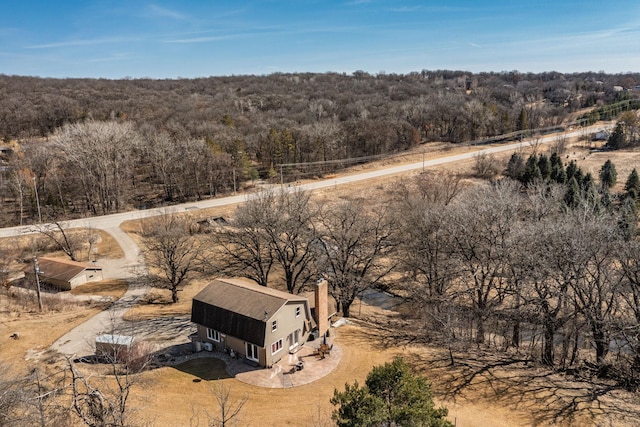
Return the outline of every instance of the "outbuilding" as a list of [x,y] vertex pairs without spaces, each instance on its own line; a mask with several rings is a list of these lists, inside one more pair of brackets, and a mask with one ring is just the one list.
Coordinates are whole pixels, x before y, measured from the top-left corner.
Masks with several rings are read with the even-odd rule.
[[46,283],[64,290],[70,290],[85,283],[99,281],[103,280],[103,276],[102,267],[98,266],[93,263],[84,263],[68,260],[55,258],[41,257],[37,257],[37,267],[39,278],[42,283]]

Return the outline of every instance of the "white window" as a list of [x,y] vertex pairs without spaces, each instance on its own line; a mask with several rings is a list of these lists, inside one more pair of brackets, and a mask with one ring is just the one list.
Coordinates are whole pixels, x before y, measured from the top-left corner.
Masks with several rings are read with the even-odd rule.
[[300,330],[296,330],[288,336],[289,344],[289,351],[293,350],[298,346],[299,342],[299,338]]
[[216,342],[220,342],[220,335],[219,331],[209,328],[207,328],[207,338]]
[[295,314],[296,318],[299,317],[300,317],[301,313],[301,307],[299,306],[297,306],[295,310]]
[[273,321],[272,322],[272,329],[271,327],[272,332],[275,332],[277,329],[277,321],[275,320]]
[[255,361],[259,361],[258,348],[256,345],[250,343],[246,343],[246,358]]
[[281,339],[277,340],[279,341],[274,342],[271,346],[271,350],[272,354],[274,354],[281,350],[283,346],[283,340]]

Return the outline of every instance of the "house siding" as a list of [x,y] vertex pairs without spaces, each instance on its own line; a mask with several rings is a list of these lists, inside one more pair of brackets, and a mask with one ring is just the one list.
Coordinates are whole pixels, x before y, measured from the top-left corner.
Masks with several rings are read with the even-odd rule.
[[[290,350],[291,343],[288,337],[296,331],[299,331],[298,347],[302,345],[306,340],[310,331],[306,325],[308,320],[307,313],[309,312],[307,304],[299,301],[292,301],[284,305],[270,320],[267,324],[264,348],[266,352],[267,366],[275,364],[291,351],[295,351],[295,348]],[[282,348],[277,353],[272,354],[271,349],[271,345],[275,343],[282,338]],[[277,330],[272,332],[271,326],[274,319],[277,323]],[[296,307],[300,307],[300,317],[295,317]]]
[[[310,333],[309,322],[310,309],[306,303],[296,301],[287,303],[270,318],[265,322],[256,322],[257,330],[261,334],[261,339],[255,334],[237,330],[232,325],[253,320],[244,318],[242,322],[237,322],[238,314],[210,306],[194,299],[192,311],[192,321],[197,324],[198,339],[203,342],[210,342],[217,351],[228,351],[232,349],[238,357],[246,358],[246,344],[250,343],[258,346],[259,365],[269,367],[281,360],[284,356],[289,354],[291,343],[288,337],[298,329],[299,333],[298,346],[302,345],[307,339]],[[207,338],[207,328],[213,329],[221,333],[221,341],[217,342]],[[282,349],[275,354],[271,354],[271,345],[280,339],[283,341]],[[277,331],[271,332],[271,326],[274,319],[277,323]],[[296,318],[296,307],[300,307],[300,316]],[[244,339],[234,334],[245,334]],[[253,340],[246,339],[247,336],[252,336]]]

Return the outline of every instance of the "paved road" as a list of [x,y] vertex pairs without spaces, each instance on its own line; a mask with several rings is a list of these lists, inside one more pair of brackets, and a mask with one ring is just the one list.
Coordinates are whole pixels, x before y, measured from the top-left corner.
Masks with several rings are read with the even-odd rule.
[[[138,245],[119,227],[124,221],[141,219],[170,213],[183,212],[192,208],[203,209],[241,203],[247,201],[247,195],[233,196],[187,203],[169,207],[127,212],[85,219],[70,220],[61,224],[68,228],[97,228],[108,232],[121,246],[125,255],[121,260],[100,260],[105,270],[105,277],[128,279],[131,283],[127,292],[110,309],[100,313],[72,330],[53,344],[51,347],[65,354],[81,356],[93,353],[95,335],[123,327],[122,315],[149,289],[139,279],[145,267]],[[516,150],[533,144],[529,139],[521,142],[486,148],[471,152],[407,164],[302,184],[296,187],[306,190],[314,190],[398,174],[445,164],[468,160],[479,154],[490,154]],[[128,327],[136,330],[137,334],[152,337],[159,332],[157,319]],[[0,237],[7,237],[36,232],[32,226],[23,226],[0,229]],[[162,329],[186,332],[190,330],[188,319],[179,318],[169,326],[161,321]],[[559,135],[549,135],[535,141],[539,144],[545,144],[555,141]],[[565,133],[566,137],[582,136],[584,130]]]

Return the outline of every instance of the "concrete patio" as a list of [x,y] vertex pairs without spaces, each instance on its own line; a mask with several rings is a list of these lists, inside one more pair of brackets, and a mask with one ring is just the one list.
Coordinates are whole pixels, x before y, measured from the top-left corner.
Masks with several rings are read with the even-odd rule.
[[[313,382],[327,375],[337,367],[342,357],[342,349],[334,343],[329,354],[322,358],[317,354],[317,350],[320,346],[321,340],[304,343],[299,351],[294,354],[285,353],[281,360],[271,368],[263,368],[254,366],[242,358],[233,358],[227,353],[218,351],[210,352],[203,351],[192,355],[188,358],[199,357],[213,357],[223,360],[226,364],[226,370],[229,375],[242,382],[265,388],[288,388],[300,386]],[[294,369],[300,360],[304,363],[303,369],[299,370]]]

